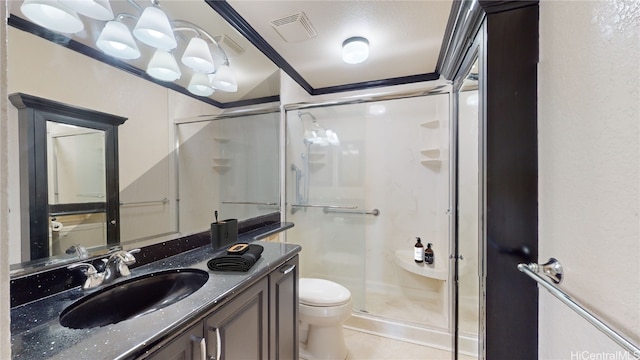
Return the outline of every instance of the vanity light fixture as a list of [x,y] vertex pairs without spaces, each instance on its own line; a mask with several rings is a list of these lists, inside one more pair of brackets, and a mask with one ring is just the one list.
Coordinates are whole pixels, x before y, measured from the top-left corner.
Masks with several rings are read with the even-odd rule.
[[189,42],[185,50],[181,59],[182,63],[186,65],[197,72],[208,73],[214,72],[215,68],[214,62],[207,43],[202,39],[198,37],[193,37]]
[[203,73],[198,72],[194,72],[190,81],[187,89],[192,93],[196,95],[203,96],[208,96],[214,93],[214,89],[211,85],[208,75]]
[[146,72],[154,78],[164,81],[175,81],[181,77],[181,72],[173,55],[169,52],[161,49],[157,49],[148,64]]
[[226,92],[236,92],[238,87],[234,72],[227,63],[218,68],[216,72],[213,77],[211,82],[214,88],[219,89]]
[[137,59],[141,54],[129,29],[125,24],[117,20],[112,20],[107,23],[101,32],[96,42],[97,47],[105,53],[111,56],[122,59]]
[[369,52],[369,43],[367,39],[363,37],[352,37],[345,40],[342,45],[343,47],[342,53],[342,57],[343,61],[349,64],[356,64],[364,62],[368,58]]
[[133,31],[133,35],[139,40],[148,45],[159,49],[168,50],[176,48],[177,44],[172,28],[167,16],[162,10],[155,6],[149,6],[143,10],[142,14],[138,20]]
[[[202,28],[195,24],[182,20],[170,20],[164,11],[159,8],[159,0],[151,0],[152,5],[143,9],[135,0],[127,0],[141,16],[124,13],[114,16],[109,0],[24,0],[20,11],[33,22],[50,30],[63,33],[75,33],[84,29],[84,25],[78,13],[93,19],[106,22],[96,41],[96,46],[107,55],[124,60],[133,60],[141,56],[136,39],[154,48],[154,53],[146,68],[146,73],[153,78],[163,81],[175,81],[181,78],[182,72],[171,51],[178,46],[174,32],[183,31],[194,32],[195,36],[191,37],[181,58],[181,62],[195,72],[186,89],[197,96],[209,96],[217,89],[227,92],[236,92],[238,87],[234,72],[229,66],[229,58],[218,42]],[[124,21],[126,18],[135,20],[135,25],[132,32]],[[187,42],[188,37],[180,36]]]
[[25,0],[20,8],[23,14],[29,19],[38,25],[62,33],[76,33],[83,30],[84,26],[77,13],[64,5],[57,0]]
[[114,14],[108,0],[59,0],[62,4],[82,15],[98,20],[107,21],[114,19]]

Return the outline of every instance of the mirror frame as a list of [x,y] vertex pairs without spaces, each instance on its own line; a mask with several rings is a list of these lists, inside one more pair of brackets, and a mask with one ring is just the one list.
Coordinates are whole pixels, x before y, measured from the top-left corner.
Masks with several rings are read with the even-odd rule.
[[[107,246],[120,244],[119,223],[118,132],[118,126],[124,123],[127,118],[73,106],[58,102],[21,93],[9,94],[9,100],[19,111],[18,119],[20,156],[20,184],[22,251],[23,263],[27,257],[31,261],[50,257],[49,236],[49,219],[52,208],[78,213],[104,211],[107,218]],[[63,205],[49,205],[47,162],[47,121],[72,125],[104,131],[105,137],[105,159],[106,195],[105,202],[74,204],[73,208]]]

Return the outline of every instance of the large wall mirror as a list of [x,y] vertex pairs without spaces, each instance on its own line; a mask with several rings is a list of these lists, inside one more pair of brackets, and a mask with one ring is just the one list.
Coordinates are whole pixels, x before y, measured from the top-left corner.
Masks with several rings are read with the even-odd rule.
[[[101,162],[90,155],[104,151],[108,169],[108,132],[91,126],[53,121],[42,127],[42,146],[51,149],[41,167],[51,181],[45,184],[47,196],[38,207],[45,226],[40,228],[49,248],[36,256],[25,250],[33,240],[19,213],[29,212],[29,206],[19,190],[25,175],[20,175],[19,106],[9,107],[10,151],[9,155],[10,217],[9,255],[12,277],[78,260],[78,253],[66,253],[75,243],[90,249],[88,256],[101,253],[116,245],[134,248],[207,230],[214,219],[213,211],[219,210],[222,216],[242,219],[279,211],[279,154],[277,148],[279,132],[279,69],[237,31],[227,23],[204,1],[162,1],[161,8],[173,19],[182,19],[181,27],[202,28],[224,48],[237,45],[235,49],[226,49],[229,63],[237,75],[237,90],[198,96],[186,90],[193,71],[182,69],[183,76],[176,82],[158,81],[146,75],[144,57],[153,55],[152,49],[140,44],[141,58],[134,61],[121,61],[107,56],[92,46],[106,23],[81,17],[85,30],[72,35],[49,31],[30,22],[19,9],[23,1],[11,1],[9,7],[7,86],[9,94],[19,93],[128,120],[118,127],[117,206],[119,217],[115,226],[109,225],[113,217],[97,209],[110,199],[108,174],[100,175]],[[114,13],[136,13],[136,8],[132,1],[111,1]],[[176,52],[183,52],[193,31],[178,30],[176,34],[178,45]],[[76,178],[70,170],[75,167],[82,167],[83,179]],[[90,145],[80,158],[76,147]],[[110,227],[119,230],[113,235],[108,234]],[[75,156],[73,166],[67,156]]]

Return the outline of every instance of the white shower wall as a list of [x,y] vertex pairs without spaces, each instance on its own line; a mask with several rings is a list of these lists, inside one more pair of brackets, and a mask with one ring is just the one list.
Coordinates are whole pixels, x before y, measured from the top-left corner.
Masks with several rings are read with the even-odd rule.
[[[314,108],[301,111],[304,120],[310,119],[306,112],[313,114],[321,125],[336,132],[340,140],[340,147],[311,145],[309,173],[310,177],[309,204],[356,205],[359,210],[380,209],[380,216],[356,214],[328,214],[317,208],[287,212],[287,220],[295,223],[295,227],[287,232],[287,241],[302,244],[301,275],[329,278],[349,287],[354,297],[354,310],[364,310],[371,314],[397,320],[444,328],[448,327],[448,289],[447,282],[449,245],[449,158],[449,94],[438,95],[356,104]],[[291,164],[305,170],[302,154],[306,151],[303,141],[298,110],[287,111],[287,195],[289,204],[295,201],[295,179]],[[413,261],[413,248],[418,236],[425,245],[432,242],[436,261],[432,271],[445,279],[436,279],[417,274],[425,268]],[[397,251],[403,252],[398,259]]]

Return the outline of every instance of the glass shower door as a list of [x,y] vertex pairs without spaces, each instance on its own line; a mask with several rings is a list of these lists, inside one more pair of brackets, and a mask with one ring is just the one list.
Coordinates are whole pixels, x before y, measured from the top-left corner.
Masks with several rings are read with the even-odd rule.
[[286,149],[286,219],[296,225],[286,233],[288,242],[300,244],[302,248],[300,265],[302,277],[324,278],[340,284],[350,289],[354,311],[365,310],[365,224],[368,219],[362,211],[365,207],[364,195],[366,182],[364,176],[364,119],[361,105],[353,106],[323,107],[301,110],[291,110],[286,113],[287,144]]
[[462,82],[461,86],[457,93],[457,241],[457,297],[457,315],[456,319],[457,347],[456,359],[478,359],[481,352],[480,337],[480,267],[482,235],[482,165],[480,108],[478,78],[478,63],[476,59],[466,78]]

